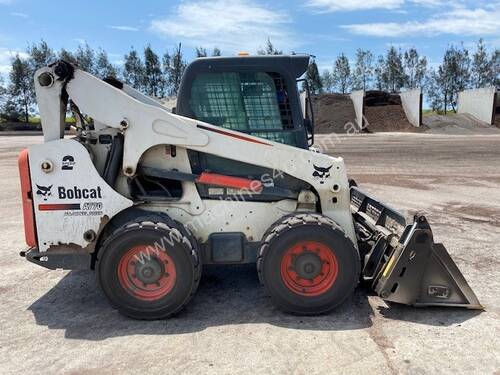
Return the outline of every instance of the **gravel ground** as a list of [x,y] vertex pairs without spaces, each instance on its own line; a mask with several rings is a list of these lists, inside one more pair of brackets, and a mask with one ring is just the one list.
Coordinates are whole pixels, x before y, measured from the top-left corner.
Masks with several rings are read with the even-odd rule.
[[500,136],[449,136],[425,134],[380,134],[337,138],[327,143],[322,136],[317,141],[330,153],[344,156],[351,174],[364,189],[405,212],[425,211],[433,226],[436,239],[444,243],[485,307],[485,312],[434,308],[417,309],[387,304],[360,287],[351,299],[333,313],[318,317],[296,317],[277,312],[259,286],[254,266],[206,269],[198,293],[184,312],[167,321],[147,322],[133,321],[122,317],[111,308],[96,287],[93,275],[89,272],[50,271],[30,264],[17,255],[24,246],[16,158],[21,147],[42,141],[39,136],[0,137],[0,163],[3,173],[0,194],[2,205],[0,240],[3,244],[0,268],[0,292],[3,302],[0,308],[0,373],[63,373],[70,374],[150,372],[154,373],[225,374],[251,373],[278,374],[360,374],[408,374],[439,373],[500,374],[500,255],[497,248],[500,238]]

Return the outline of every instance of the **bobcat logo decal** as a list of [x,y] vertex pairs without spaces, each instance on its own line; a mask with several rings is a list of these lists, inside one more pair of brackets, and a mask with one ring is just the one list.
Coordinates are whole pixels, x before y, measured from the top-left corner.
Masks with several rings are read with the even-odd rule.
[[37,188],[37,190],[36,194],[39,196],[43,197],[43,198],[46,202],[47,198],[47,197],[51,196],[51,189],[53,185],[51,185],[47,187],[36,184]]
[[313,175],[314,178],[319,179],[320,179],[320,184],[324,184],[326,180],[326,179],[330,177],[330,169],[331,169],[333,165],[329,167],[323,168],[324,167],[319,167],[315,165],[313,165],[313,166],[315,170],[312,175]]

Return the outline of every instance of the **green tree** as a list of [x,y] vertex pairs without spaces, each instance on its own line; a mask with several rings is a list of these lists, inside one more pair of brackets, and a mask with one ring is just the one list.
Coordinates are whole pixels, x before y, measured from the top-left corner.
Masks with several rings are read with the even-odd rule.
[[72,52],[65,50],[67,49],[62,48],[59,52],[58,54],[58,58],[65,61],[73,64],[77,64],[76,58]]
[[4,78],[0,75],[0,120],[2,120],[6,118],[5,112],[6,108],[5,107],[7,102],[9,98],[7,94],[7,89],[5,86]]
[[98,77],[102,78],[113,77],[117,78],[117,69],[109,60],[107,53],[101,47],[97,53],[95,59],[95,63],[94,72]]
[[322,75],[321,77],[322,85],[325,92],[332,93],[334,90],[335,86],[332,74],[329,70],[325,70]]
[[20,119],[22,115],[20,111],[19,110],[19,106],[15,103],[14,99],[8,96],[7,97],[1,107],[1,114],[0,114],[2,118],[3,119],[9,122],[18,122]]
[[439,113],[444,112],[445,104],[448,97],[448,91],[446,85],[444,88],[441,84],[441,79],[439,70],[431,69],[428,74],[428,82],[425,88],[428,100],[432,110]]
[[43,39],[37,44],[33,44],[29,46],[27,51],[30,57],[29,60],[30,67],[33,73],[37,70],[48,65],[56,59],[56,55],[54,52]]
[[144,76],[145,68],[143,63],[140,57],[135,49],[132,46],[130,52],[124,56],[123,77],[126,83],[132,87],[138,90],[142,90],[144,86]]
[[493,83],[497,90],[500,90],[500,49],[497,49],[492,53],[491,62],[493,74]]
[[420,57],[417,50],[415,48],[411,48],[404,53],[404,70],[405,86],[410,89],[422,87],[427,71],[427,59],[424,57]]
[[305,78],[312,94],[318,94],[322,92],[323,90],[323,85],[319,72],[317,65],[314,58],[311,58],[307,69],[306,72]]
[[260,48],[257,52],[258,55],[282,55],[283,53],[283,51],[276,49],[272,42],[271,41],[269,37],[266,42],[266,46],[264,48]]
[[438,109],[446,114],[450,108],[456,113],[457,107],[458,93],[470,87],[470,70],[471,60],[468,52],[464,47],[458,48],[451,46],[445,51],[442,64],[432,73],[429,84],[430,88],[429,93],[430,102],[436,104],[434,109]]
[[450,104],[454,112],[457,112],[458,93],[466,89],[470,88],[471,70],[471,61],[468,50],[463,47],[460,48],[452,49],[451,52],[445,60],[448,79],[451,81],[450,88],[451,86],[451,100]]
[[174,50],[172,54],[167,51],[163,58],[163,69],[164,73],[167,78],[167,90],[169,96],[176,96],[178,92],[183,74],[187,65],[183,58],[181,42],[179,44]]
[[367,90],[370,84],[373,79],[374,68],[373,67],[373,55],[370,51],[366,50],[358,49],[356,53],[356,61],[354,70],[353,75],[353,88],[357,90]]
[[[201,47],[196,47],[196,57],[198,58],[202,57],[206,57],[208,56],[208,52],[206,48],[199,46]],[[211,53],[211,56],[221,56],[221,51],[218,47],[214,47]]]
[[75,60],[77,65],[83,70],[88,72],[92,74],[96,73],[95,64],[95,58],[96,60],[95,52],[86,42],[84,46],[79,45],[74,55]]
[[387,84],[387,79],[386,72],[387,70],[385,65],[386,63],[384,58],[381,54],[377,59],[377,62],[374,70],[376,86],[377,90],[381,91],[385,89]]
[[385,65],[385,71],[383,76],[385,80],[385,89],[393,93],[398,92],[403,87],[405,82],[405,77],[401,51],[396,50],[395,46],[391,46],[388,51],[386,56]]
[[208,55],[206,48],[202,47],[196,47],[196,57],[198,58],[203,57],[207,57]]
[[3,104],[7,98],[7,90],[5,86],[5,82],[3,76],[0,75],[0,105],[4,105]]
[[349,60],[345,54],[341,53],[337,58],[334,64],[333,75],[332,74],[334,84],[337,89],[344,95],[349,89],[351,85],[352,80],[350,67]]
[[34,97],[31,72],[29,61],[20,57],[17,53],[15,57],[12,61],[12,68],[9,77],[10,83],[8,93],[12,103],[16,110],[22,113],[25,122],[29,122],[29,116],[31,108],[34,103]]
[[144,89],[147,95],[154,97],[161,97],[163,94],[165,85],[165,81],[162,72],[161,65],[159,57],[152,49],[149,44],[144,50]]
[[471,76],[471,82],[472,86],[476,88],[480,88],[485,87],[490,85],[494,85],[493,59],[490,59],[483,39],[480,39],[478,43],[476,51],[473,55],[472,59]]

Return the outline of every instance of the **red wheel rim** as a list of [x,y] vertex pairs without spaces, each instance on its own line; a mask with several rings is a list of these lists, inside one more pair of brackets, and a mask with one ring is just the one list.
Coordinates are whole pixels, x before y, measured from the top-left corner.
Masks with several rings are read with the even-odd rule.
[[281,276],[284,283],[287,288],[297,294],[311,297],[321,295],[330,289],[336,281],[338,274],[338,264],[337,259],[333,251],[323,243],[315,241],[302,241],[294,245],[286,250],[281,261]]
[[148,301],[155,301],[162,298],[172,291],[176,281],[176,269],[175,264],[170,256],[164,251],[152,252],[146,245],[139,245],[128,250],[121,258],[118,267],[118,278],[121,285],[127,293],[141,300]]

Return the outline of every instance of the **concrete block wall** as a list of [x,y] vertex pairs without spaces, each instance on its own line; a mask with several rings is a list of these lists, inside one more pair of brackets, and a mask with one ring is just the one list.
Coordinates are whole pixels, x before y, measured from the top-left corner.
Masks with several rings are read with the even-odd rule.
[[481,121],[490,125],[494,124],[495,120],[496,102],[495,104],[496,90],[493,86],[486,88],[467,90],[460,92],[458,96],[458,107],[457,112],[460,114],[469,114]]
[[400,93],[401,100],[403,109],[410,124],[416,127],[420,127],[422,124],[422,112],[423,98],[422,91],[419,87],[418,89],[411,90],[404,92]]
[[364,98],[365,94],[364,90],[360,90],[356,91],[353,91],[350,95],[351,100],[352,100],[356,116],[356,124],[360,132],[363,128],[364,122],[363,124],[364,115],[363,111],[364,105]]

